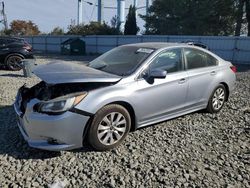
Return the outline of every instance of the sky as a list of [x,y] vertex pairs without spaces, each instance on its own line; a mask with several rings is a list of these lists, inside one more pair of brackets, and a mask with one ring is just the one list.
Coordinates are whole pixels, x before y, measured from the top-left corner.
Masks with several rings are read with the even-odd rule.
[[[77,20],[77,0],[0,0],[5,2],[5,11],[7,15],[7,20],[9,24],[12,21],[17,19],[22,20],[30,20],[37,24],[41,32],[50,32],[54,28],[58,26],[62,28],[66,31],[68,26],[71,22],[71,20]],[[93,5],[89,5],[88,3],[84,3],[83,10],[83,20],[85,24],[89,23],[91,21],[97,21],[97,7]],[[104,16],[103,14],[104,21],[110,24],[112,17],[116,15],[116,10],[108,9],[104,9]],[[104,6],[108,6],[117,7],[117,0],[103,0]],[[140,33],[143,29],[144,22],[139,18],[137,18],[137,25],[141,28]],[[138,7],[145,6],[145,0],[138,0]],[[133,3],[133,0],[126,0],[126,9]],[[137,13],[145,15],[145,9],[139,9]],[[85,0],[97,5],[98,0]],[[126,10],[126,16],[128,11]]]

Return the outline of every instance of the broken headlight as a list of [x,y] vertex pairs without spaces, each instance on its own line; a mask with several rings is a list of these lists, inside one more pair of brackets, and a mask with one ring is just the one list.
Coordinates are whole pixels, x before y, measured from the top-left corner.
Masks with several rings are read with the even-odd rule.
[[75,96],[66,96],[57,98],[49,101],[43,102],[41,102],[35,105],[34,108],[35,111],[43,113],[51,113],[53,114],[62,113],[70,109],[78,104],[86,97],[87,93],[83,93],[83,94]]

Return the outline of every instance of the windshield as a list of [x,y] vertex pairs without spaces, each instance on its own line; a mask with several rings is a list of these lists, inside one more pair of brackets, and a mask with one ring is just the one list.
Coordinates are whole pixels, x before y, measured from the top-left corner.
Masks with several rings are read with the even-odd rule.
[[137,67],[154,51],[153,49],[136,47],[137,46],[123,46],[115,48],[114,49],[102,55],[89,63],[89,66],[96,69],[102,70],[102,71],[121,76],[124,76],[129,75],[136,70]]

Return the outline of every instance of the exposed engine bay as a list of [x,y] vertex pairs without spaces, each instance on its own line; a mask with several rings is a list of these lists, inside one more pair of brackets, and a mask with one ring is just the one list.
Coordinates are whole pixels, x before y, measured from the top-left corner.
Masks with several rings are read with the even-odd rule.
[[114,84],[116,83],[109,83],[111,82],[106,83],[101,82],[93,83],[77,83],[57,84],[47,84],[46,82],[42,81],[41,82],[30,88],[26,87],[26,85],[23,85],[19,90],[20,106],[20,110],[24,113],[28,102],[33,99],[36,98],[42,101],[47,101],[63,96],[70,94],[72,94],[82,92],[88,92],[88,91],[103,87],[109,86]]

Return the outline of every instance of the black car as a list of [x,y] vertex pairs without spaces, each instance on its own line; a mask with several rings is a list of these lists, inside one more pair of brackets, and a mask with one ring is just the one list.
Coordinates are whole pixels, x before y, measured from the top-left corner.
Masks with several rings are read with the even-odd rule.
[[28,59],[33,58],[32,47],[29,43],[24,40],[25,39],[14,37],[0,37],[0,64],[6,67],[11,70],[18,70],[22,69],[22,60],[24,59]]

